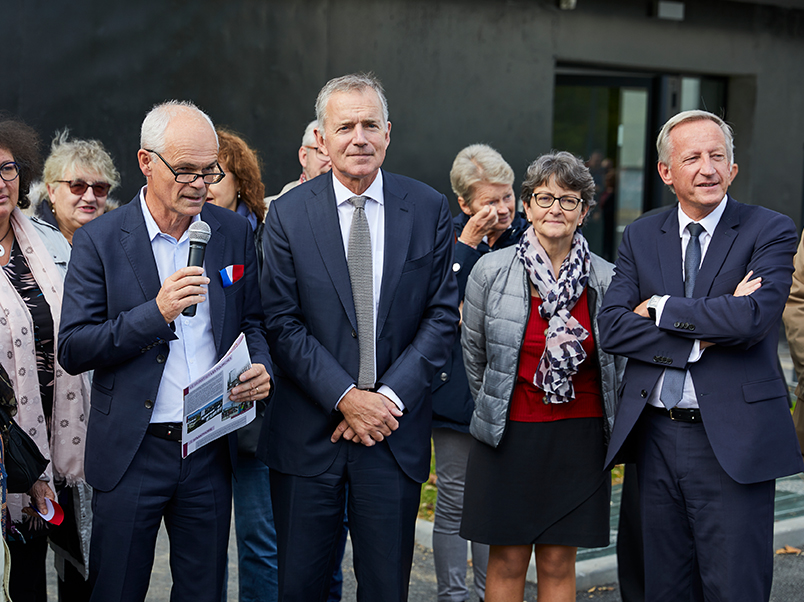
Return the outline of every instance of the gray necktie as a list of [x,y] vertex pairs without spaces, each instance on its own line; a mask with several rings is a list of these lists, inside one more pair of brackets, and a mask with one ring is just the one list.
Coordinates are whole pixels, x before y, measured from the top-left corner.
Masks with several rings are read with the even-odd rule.
[[[690,238],[686,250],[684,266],[685,282],[685,297],[690,298],[693,292],[701,261],[701,249],[699,236],[705,230],[700,224],[693,222],[687,225],[687,229],[690,233]],[[676,406],[682,398],[686,374],[686,370],[675,368],[666,368],[660,399],[665,406],[670,409]]]
[[348,200],[355,208],[352,220],[348,248],[347,262],[352,288],[353,300],[356,313],[359,350],[359,372],[357,385],[358,389],[373,389],[375,384],[374,363],[374,310],[373,287],[373,272],[370,231],[364,208],[367,197],[355,196]]

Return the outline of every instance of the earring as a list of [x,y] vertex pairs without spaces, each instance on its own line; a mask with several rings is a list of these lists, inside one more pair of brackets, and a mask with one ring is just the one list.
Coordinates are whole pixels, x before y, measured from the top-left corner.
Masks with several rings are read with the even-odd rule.
[[239,201],[241,198],[240,190],[238,190],[237,193],[237,200]]

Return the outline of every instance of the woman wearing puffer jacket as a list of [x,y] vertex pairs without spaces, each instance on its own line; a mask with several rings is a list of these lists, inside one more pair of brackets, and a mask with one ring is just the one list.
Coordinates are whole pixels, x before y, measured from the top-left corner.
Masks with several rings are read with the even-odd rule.
[[475,438],[468,460],[461,537],[490,544],[486,589],[486,601],[522,600],[530,554],[535,553],[539,602],[575,600],[575,560],[577,547],[603,547],[609,544],[610,475],[604,469],[605,447],[615,412],[617,388],[625,361],[600,351],[596,315],[613,273],[611,264],[591,253],[579,228],[594,205],[594,180],[582,161],[568,152],[555,152],[539,157],[527,170],[520,195],[531,225],[516,246],[482,257],[470,275],[463,308],[462,345],[469,386],[475,401],[470,431]]

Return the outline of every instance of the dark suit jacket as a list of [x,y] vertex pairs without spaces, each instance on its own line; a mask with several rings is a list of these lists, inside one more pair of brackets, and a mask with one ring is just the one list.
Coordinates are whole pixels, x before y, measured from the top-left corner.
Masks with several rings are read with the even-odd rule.
[[[789,411],[786,385],[777,369],[777,349],[780,317],[790,289],[796,238],[795,226],[789,218],[764,208],[740,204],[730,198],[703,260],[692,298],[685,298],[677,211],[663,212],[634,222],[625,230],[614,277],[598,318],[603,350],[629,357],[606,463],[632,461],[626,441],[661,373],[667,366],[690,369],[706,433],[721,467],[738,483],[753,483],[792,474],[804,469]],[[653,295],[670,295],[659,325],[632,312],[637,305]],[[736,286],[749,270],[763,279],[761,288],[748,297],[733,297]],[[712,342],[698,362],[686,362],[695,339]]]
[[[70,264],[66,278],[58,347],[60,363],[72,374],[94,369],[85,463],[87,481],[95,488],[105,492],[114,488],[130,464],[142,441],[149,423],[169,348],[167,342],[177,338],[159,311],[155,300],[161,285],[138,195],[130,203],[91,222],[76,232]],[[200,217],[209,224],[212,234],[207,246],[204,266],[209,279],[207,299],[210,305],[212,327],[218,358],[225,353],[242,330],[245,334],[252,362],[264,364],[270,373],[271,364],[262,326],[254,239],[248,221],[231,211],[207,203]],[[230,287],[223,288],[219,270],[228,265],[245,265],[244,277]],[[236,437],[230,436],[230,444],[236,444]]]
[[[268,410],[257,454],[273,469],[300,476],[315,476],[325,471],[334,461],[338,448],[329,440],[342,415],[333,409],[344,391],[357,380],[359,356],[354,305],[332,183],[331,173],[297,187],[272,203],[264,233],[265,263],[261,284],[268,336],[277,367],[277,390]],[[415,180],[383,172],[385,213],[385,254],[376,330],[377,386],[388,385],[407,407],[398,429],[386,440],[403,471],[417,481],[425,481],[429,473],[431,409],[430,387],[435,370],[445,363],[456,334],[459,317],[457,285],[451,269],[453,228],[446,198],[429,187]]]

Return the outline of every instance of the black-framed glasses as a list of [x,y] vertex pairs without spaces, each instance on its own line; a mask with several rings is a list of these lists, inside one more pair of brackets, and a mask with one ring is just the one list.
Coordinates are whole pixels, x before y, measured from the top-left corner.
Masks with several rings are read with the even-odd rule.
[[17,163],[12,161],[8,161],[0,165],[0,177],[4,181],[9,182],[15,180],[19,175],[20,169]]
[[573,211],[583,201],[580,198],[568,195],[557,197],[549,193],[540,192],[542,193],[532,193],[532,196],[538,206],[549,210],[557,199],[561,208],[566,211]]
[[107,196],[110,190],[111,186],[109,183],[103,182],[97,182],[93,184],[90,184],[82,180],[58,180],[55,182],[67,183],[71,193],[80,196],[84,195],[88,188],[92,189],[94,195],[99,198]]
[[189,184],[195,182],[200,176],[205,184],[214,184],[220,182],[226,175],[217,161],[216,160],[216,165],[219,172],[215,172],[203,174],[190,173],[186,172],[178,172],[156,151],[149,149],[143,149],[149,152],[156,154],[164,164],[173,173],[176,183]]

